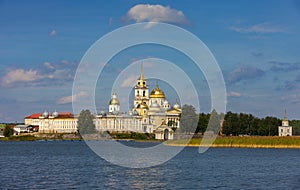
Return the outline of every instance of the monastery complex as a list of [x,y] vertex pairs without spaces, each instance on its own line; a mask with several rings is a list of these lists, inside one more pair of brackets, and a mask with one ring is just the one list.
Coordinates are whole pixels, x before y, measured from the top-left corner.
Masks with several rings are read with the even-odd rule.
[[[143,73],[143,68],[141,64],[140,74],[134,88],[134,99],[132,109],[127,112],[129,113],[124,113],[120,111],[120,104],[116,92],[113,92],[112,96],[109,102],[107,111],[102,111],[95,115],[94,123],[95,127],[98,132],[103,132],[107,131],[112,132],[126,132],[149,133],[155,133],[155,138],[164,140],[173,139],[174,128],[179,128],[180,122],[181,106],[176,102],[172,107],[166,98],[165,93],[160,89],[158,85],[149,93],[149,88],[147,84],[147,81]],[[25,117],[25,125],[39,126],[39,133],[74,133],[78,131],[77,126],[78,115],[74,115],[68,112],[56,112],[49,113],[45,111],[44,113],[36,113],[29,116]]]

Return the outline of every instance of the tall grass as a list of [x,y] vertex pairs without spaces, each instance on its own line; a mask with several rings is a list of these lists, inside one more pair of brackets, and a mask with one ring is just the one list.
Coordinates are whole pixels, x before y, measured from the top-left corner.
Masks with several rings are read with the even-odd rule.
[[[271,147],[289,146],[296,147],[298,146],[300,149],[300,137],[269,137],[257,136],[253,137],[217,137],[213,143],[213,146],[244,147],[253,147],[258,146],[258,147],[262,146]],[[184,145],[186,144],[191,146],[195,145],[196,146],[201,144],[202,145],[210,145],[207,143],[209,143],[211,139],[195,138],[196,139],[186,140],[187,139],[175,140],[166,142],[166,144],[175,145]]]

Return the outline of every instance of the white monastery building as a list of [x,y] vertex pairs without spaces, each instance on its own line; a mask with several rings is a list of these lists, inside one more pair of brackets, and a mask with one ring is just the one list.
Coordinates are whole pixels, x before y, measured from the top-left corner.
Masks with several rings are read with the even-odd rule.
[[278,129],[278,135],[281,136],[292,136],[292,126],[289,126],[289,122],[286,117],[286,110],[284,114],[284,119],[282,121],[282,126],[279,126]]
[[57,112],[49,113],[45,111],[44,113],[36,113],[29,116],[25,117],[25,125],[28,125],[39,126],[39,132],[42,133],[73,133],[77,132],[77,117],[75,117],[72,113],[68,112]]
[[[116,92],[113,92],[111,99],[109,103],[107,112],[102,111],[98,114],[95,115],[94,123],[95,127],[98,132],[103,132],[107,131],[112,132],[127,132],[150,133],[155,133],[156,139],[163,139],[161,140],[173,139],[174,128],[179,128],[180,122],[181,106],[176,102],[172,107],[168,102],[164,93],[159,87],[158,84],[149,94],[149,88],[147,84],[147,81],[143,74],[143,68],[141,64],[140,75],[134,88],[134,99],[132,107],[128,114],[120,112],[120,104]],[[49,113],[45,111],[44,113],[36,113],[29,116],[25,117],[25,124],[28,125],[39,126],[39,132],[44,133],[72,133],[77,132],[77,123],[78,117],[68,112],[57,112]]]

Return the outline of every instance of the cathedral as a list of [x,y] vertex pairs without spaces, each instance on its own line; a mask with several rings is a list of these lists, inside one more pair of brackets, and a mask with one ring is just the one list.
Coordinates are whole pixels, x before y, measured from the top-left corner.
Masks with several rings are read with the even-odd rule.
[[128,114],[120,112],[120,104],[116,92],[113,92],[108,108],[108,113],[102,112],[96,116],[95,123],[96,129],[99,131],[124,132],[155,133],[156,139],[173,139],[174,128],[179,128],[179,119],[181,112],[181,106],[176,102],[172,107],[168,102],[164,93],[157,84],[155,88],[149,93],[149,88],[147,84],[147,81],[143,73],[143,68],[141,64],[140,75],[137,80],[136,84],[134,88],[134,99],[132,108]]

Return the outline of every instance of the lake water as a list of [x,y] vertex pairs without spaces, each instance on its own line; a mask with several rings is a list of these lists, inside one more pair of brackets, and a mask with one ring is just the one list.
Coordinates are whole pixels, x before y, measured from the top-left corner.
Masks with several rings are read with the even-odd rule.
[[[199,154],[197,148],[188,147],[175,157],[167,162],[161,165],[153,167],[140,169],[132,169],[113,165],[97,156],[83,141],[46,141],[42,142],[0,142],[0,189],[300,189],[300,149],[254,149],[232,148],[211,148],[203,154]],[[143,147],[146,143],[132,143]]]

